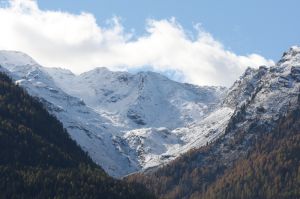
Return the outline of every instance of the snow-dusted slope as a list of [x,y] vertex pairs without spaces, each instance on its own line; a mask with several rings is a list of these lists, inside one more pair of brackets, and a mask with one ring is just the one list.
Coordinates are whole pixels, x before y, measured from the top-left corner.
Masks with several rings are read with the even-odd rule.
[[32,95],[38,97],[45,104],[49,111],[57,116],[67,129],[73,139],[99,164],[110,174],[118,177],[167,162],[193,147],[199,147],[217,138],[224,130],[228,120],[233,112],[233,108],[227,107],[218,110],[218,105],[227,89],[216,87],[199,87],[192,85],[175,82],[159,74],[151,72],[142,72],[135,74],[123,72],[112,72],[105,68],[99,68],[79,75],[75,75],[67,70],[56,68],[43,68],[28,56],[22,53],[7,51],[0,51],[0,65],[7,69],[12,77]]
[[55,81],[66,93],[83,99],[86,104],[109,118],[113,122],[124,125],[125,128],[129,129],[153,127],[165,127],[173,129],[179,127],[198,121],[214,109],[216,105],[219,101],[224,89],[217,87],[197,87],[192,85],[175,82],[157,73],[149,72],[141,72],[136,74],[132,74],[125,72],[112,72],[105,68],[97,68],[93,70],[77,76],[73,75],[70,71],[55,68],[47,69]]
[[[47,106],[48,110],[57,116],[68,130],[72,138],[99,164],[110,174],[117,177],[166,163],[192,148],[205,145],[217,139],[221,136],[223,140],[217,149],[227,161],[237,157],[246,151],[252,137],[255,137],[256,128],[262,128],[267,131],[275,127],[276,120],[299,98],[300,80],[300,47],[292,47],[275,66],[271,67],[262,66],[258,69],[248,68],[241,77],[228,91],[224,88],[214,87],[199,87],[192,85],[175,82],[159,74],[151,72],[142,72],[135,74],[124,72],[112,72],[105,68],[97,68],[93,70],[76,76],[70,71],[58,68],[43,68],[28,56],[18,52],[0,51],[0,65],[6,68],[0,70],[8,73],[32,95],[38,97]],[[245,137],[245,143],[240,143],[240,146],[233,149],[229,147],[237,134]],[[236,132],[248,132],[242,134]]]
[[224,101],[224,105],[242,107],[248,112],[247,116],[264,118],[267,119],[276,119],[279,114],[284,114],[284,112],[291,102],[298,97],[300,85],[300,47],[295,46],[286,51],[281,59],[274,67],[269,67],[261,66],[258,70],[248,68],[243,76],[233,85]]
[[39,98],[44,103],[48,110],[56,116],[63,124],[70,134],[70,135],[84,150],[88,152],[91,157],[109,173],[115,176],[120,176],[135,171],[140,168],[138,164],[133,161],[128,161],[127,155],[123,153],[120,153],[113,143],[112,134],[107,132],[107,128],[111,131],[118,131],[111,123],[90,108],[86,106],[82,100],[67,94],[57,87],[53,80],[43,68],[26,55],[22,53],[16,52],[0,51],[0,66],[5,67],[4,72],[8,73],[16,82],[18,84],[25,88],[32,95]]
[[[163,155],[157,156],[157,151],[152,149],[163,150],[154,146],[156,138],[146,139],[144,134],[148,135],[148,129],[144,133],[139,130],[139,137],[133,142],[129,142],[130,146],[134,145],[138,150],[139,155],[145,153],[149,155],[144,156],[144,164],[150,167],[154,163],[162,164],[168,160],[172,159],[180,153],[184,153],[193,147],[198,147],[222,137],[219,141],[214,143],[215,149],[213,154],[221,154],[220,158],[224,159],[225,164],[231,164],[233,160],[245,154],[250,150],[253,139],[258,139],[259,133],[265,133],[269,132],[276,127],[278,119],[286,114],[286,112],[294,106],[300,98],[300,47],[295,46],[285,52],[281,60],[273,67],[262,66],[257,69],[248,68],[242,76],[234,84],[229,90],[225,98],[219,107],[198,121],[184,128],[179,128],[170,132],[163,130],[166,137],[170,135],[177,135],[176,138],[180,137],[181,146],[172,145],[165,148]],[[128,133],[128,137],[133,136]],[[146,153],[144,149],[147,149]]]
[[[166,163],[193,148],[208,144],[222,136],[222,140],[216,149],[227,160],[237,157],[247,151],[251,138],[255,137],[256,128],[262,128],[267,131],[275,127],[276,120],[299,98],[300,80],[300,47],[292,47],[275,66],[270,67],[262,66],[258,69],[248,68],[241,77],[228,91],[224,88],[214,87],[199,87],[192,85],[175,82],[159,74],[151,72],[142,72],[135,74],[124,72],[112,72],[105,68],[97,68],[91,71],[78,75],[66,70],[58,68],[44,68],[26,55],[18,52],[0,51],[0,65],[4,67],[1,71],[8,73],[33,96],[39,97],[49,110],[61,120],[73,139],[99,164],[110,174],[118,177]],[[245,136],[245,143],[239,143],[239,147],[228,148],[236,137],[235,135]]]
[[[132,74],[125,72],[114,72],[110,71],[106,68],[97,68],[93,70],[77,76],[66,70],[58,68],[50,68],[46,69],[60,87],[69,94],[75,96],[84,100],[88,106],[92,108],[104,117],[111,121],[114,125],[119,127],[121,133],[114,136],[115,145],[120,149],[120,152],[128,154],[130,158],[136,157],[139,164],[143,169],[161,164],[172,160],[193,147],[199,147],[209,142],[221,133],[222,128],[217,128],[221,125],[225,126],[221,121],[227,120],[233,110],[219,111],[228,116],[220,118],[214,116],[212,120],[206,119],[217,107],[225,93],[227,89],[219,87],[200,87],[188,84],[184,84],[173,81],[157,73],[149,72],[141,72],[136,74]],[[129,145],[129,149],[121,144],[125,141]],[[203,126],[202,120],[209,122],[211,123]],[[212,133],[211,128],[215,128],[216,133]]]
[[294,46],[287,51],[276,65],[271,67],[267,67],[263,66],[258,69],[247,69],[245,73],[241,77],[229,90],[228,94],[223,103],[222,106],[234,107],[234,112],[228,123],[225,131],[225,135],[220,138],[217,143],[214,143],[214,151],[212,154],[219,156],[221,161],[229,165],[235,160],[244,155],[253,147],[253,142],[263,134],[270,132],[278,126],[278,119],[284,117],[288,110],[292,110],[299,104],[300,96],[300,47]]
[[172,130],[165,128],[148,128],[129,131],[124,136],[130,146],[140,158],[139,159],[139,163],[145,169],[161,165],[167,163],[182,154],[193,148],[198,148],[214,141],[224,133],[228,123],[235,109],[228,107],[223,107],[215,110],[202,119],[197,122],[184,127],[182,127]]

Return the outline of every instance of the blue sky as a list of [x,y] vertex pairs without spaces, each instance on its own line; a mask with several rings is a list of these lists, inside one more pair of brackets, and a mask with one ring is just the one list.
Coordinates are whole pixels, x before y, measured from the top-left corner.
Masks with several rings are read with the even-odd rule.
[[164,74],[173,80],[201,85],[214,85],[229,86],[249,67],[257,68],[262,65],[272,66],[291,45],[300,45],[300,28],[299,24],[300,14],[299,10],[300,4],[298,0],[260,0],[245,1],[237,0],[188,0],[184,1],[156,0],[113,0],[107,1],[93,0],[0,0],[0,50],[14,50],[21,51],[31,56],[40,64],[46,67],[60,67],[68,69],[77,74],[90,70],[96,67],[106,67],[111,70],[118,71],[133,71],[150,70]]
[[287,0],[283,1],[277,0],[251,0],[246,1],[236,0],[189,0],[185,1],[181,0],[177,1],[171,0],[113,0],[107,1],[97,0],[39,0],[39,6],[43,9],[50,9],[66,11],[74,13],[79,13],[83,11],[89,12],[94,14],[99,24],[104,24],[105,21],[113,16],[120,17],[123,25],[127,30],[134,29],[137,35],[145,34],[145,23],[146,19],[150,18],[159,20],[174,17],[186,30],[193,31],[193,24],[197,23],[201,23],[203,28],[210,33],[227,48],[239,54],[259,53],[267,58],[278,60],[282,54],[282,52],[292,45],[300,44],[300,28],[299,24],[300,14],[299,10],[300,4],[300,0]]

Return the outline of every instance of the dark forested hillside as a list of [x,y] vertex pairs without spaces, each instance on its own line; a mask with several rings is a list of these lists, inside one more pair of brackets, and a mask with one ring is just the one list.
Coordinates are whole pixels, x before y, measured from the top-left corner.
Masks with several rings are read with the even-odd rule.
[[57,119],[49,114],[38,101],[29,96],[23,89],[13,84],[9,77],[0,72],[0,198],[153,198],[142,185],[127,183],[111,178],[88,157],[67,134],[62,125]]
[[[234,167],[225,171],[224,175],[216,180],[208,189],[204,195],[203,193],[203,198],[227,198],[235,199],[242,198],[253,199],[251,198],[280,199],[295,199],[300,198],[300,106],[297,109],[291,112],[279,122],[278,128],[271,133],[265,135],[257,141],[253,151],[245,158],[242,159],[235,163]],[[198,198],[196,195],[194,198]]]
[[[285,115],[280,118],[276,123],[278,124],[276,128],[270,132],[258,131],[255,141],[250,145],[254,146],[245,155],[239,158],[231,164],[224,164],[218,154],[214,154],[212,147],[218,143],[189,152],[168,165],[161,168],[154,172],[142,175],[138,174],[128,177],[128,181],[140,182],[144,184],[161,198],[179,198],[230,199],[274,199],[278,198],[295,199],[300,198],[300,106],[298,99],[298,104]],[[237,137],[235,145],[240,142],[244,133],[240,132]]]

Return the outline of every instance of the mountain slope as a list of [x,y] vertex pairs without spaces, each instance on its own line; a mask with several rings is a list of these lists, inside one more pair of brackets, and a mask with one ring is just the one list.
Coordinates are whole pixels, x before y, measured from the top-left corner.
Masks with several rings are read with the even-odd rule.
[[[208,189],[202,197],[207,199],[214,198],[226,198],[230,199],[239,198],[260,198],[271,199],[278,198],[283,199],[300,198],[300,135],[299,131],[300,127],[300,104],[297,104],[297,110],[289,111],[287,115],[278,121],[278,127],[273,131],[264,135],[256,142],[254,147],[245,158],[238,160],[233,167],[225,171],[223,175],[216,180]],[[195,198],[199,198],[195,193]]]
[[233,112],[233,108],[229,107],[219,108],[219,103],[226,92],[226,88],[216,87],[202,87],[174,82],[159,74],[151,72],[142,72],[135,74],[123,72],[113,72],[101,67],[79,75],[75,75],[67,70],[56,68],[43,68],[28,56],[20,52],[0,51],[0,64],[7,69],[7,73],[21,86],[27,90],[31,95],[38,98],[46,106],[48,110],[60,120],[71,136],[93,160],[112,176],[119,177],[166,163],[192,148],[202,146],[218,138],[224,131],[228,121]]
[[43,68],[28,56],[19,52],[1,51],[0,56],[0,64],[6,69],[4,72],[10,75],[16,83],[26,89],[30,95],[39,99],[44,104],[48,111],[57,117],[63,124],[72,138],[81,146],[83,150],[88,152],[92,159],[103,168],[105,171],[114,176],[121,176],[134,171],[138,168],[138,164],[133,161],[129,161],[127,155],[119,152],[119,151],[115,146],[112,138],[113,136],[107,129],[111,131],[117,131],[109,121],[85,105],[83,101],[67,94],[58,87],[57,87],[52,78]]
[[[247,158],[250,152],[254,150],[255,144],[267,134],[273,135],[275,130],[279,127],[278,121],[286,115],[299,107],[298,100],[300,85],[299,77],[300,65],[300,47],[293,47],[287,51],[277,65],[269,68],[263,66],[258,69],[248,69],[244,74],[230,89],[222,104],[234,110],[234,111],[226,125],[224,134],[209,145],[196,150],[192,150],[178,159],[163,167],[145,174],[138,174],[128,177],[129,181],[136,181],[144,183],[146,185],[162,198],[198,198],[208,190],[210,185],[218,181],[223,175],[225,171],[230,170],[236,161],[243,158]],[[226,188],[217,184],[218,196],[211,193],[216,190],[212,188],[210,193],[213,198],[222,195]],[[227,195],[229,199],[231,195]]]
[[208,112],[210,112],[219,101],[222,94],[221,88],[215,87],[199,87],[192,85],[179,83],[171,80],[162,75],[152,72],[140,72],[136,74],[131,74],[127,72],[112,72],[105,68],[97,68],[79,75],[75,75],[68,71],[57,68],[48,68],[46,69],[53,78],[57,85],[70,95],[83,99],[87,105],[100,112],[101,112],[112,120],[117,119],[116,123],[120,123],[125,124],[127,129],[146,128],[155,128],[164,127],[172,129],[184,126],[200,119]]
[[138,185],[128,184],[111,178],[89,158],[69,136],[59,121],[44,109],[42,104],[28,95],[24,90],[13,84],[10,78],[0,72],[0,144],[1,148],[0,155],[0,194],[0,198],[145,198],[153,198],[144,188]]
[[[153,173],[143,174],[136,174],[127,178],[128,181],[139,182],[144,184],[161,198],[180,198],[227,199],[237,199],[241,198],[250,199],[255,198],[274,199],[278,198],[295,199],[300,197],[300,139],[300,105],[299,101],[289,107],[288,112],[276,121],[278,125],[271,131],[268,132],[262,129],[256,131],[257,137],[252,143],[245,155],[238,158],[230,163],[231,165],[226,164],[221,154],[212,153],[217,144],[225,144],[220,141],[208,146],[189,152],[168,165],[159,169]],[[245,132],[238,132],[236,136],[235,142],[232,142],[230,148],[235,148],[241,141],[239,140]]]

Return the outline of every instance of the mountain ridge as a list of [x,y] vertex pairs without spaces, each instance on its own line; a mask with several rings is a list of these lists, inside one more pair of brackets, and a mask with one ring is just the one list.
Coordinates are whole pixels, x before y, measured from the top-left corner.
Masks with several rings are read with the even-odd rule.
[[[294,47],[285,52],[282,59],[274,66],[269,68],[265,67],[261,67],[255,70],[249,68],[234,85],[229,90],[228,94],[223,103],[236,108],[230,118],[225,128],[224,133],[213,142],[198,149],[192,150],[166,165],[151,171],[144,174],[136,174],[128,177],[129,181],[141,182],[161,198],[197,198],[205,197],[218,198],[224,196],[224,198],[240,198],[232,192],[222,192],[219,190],[226,191],[226,186],[215,183],[216,187],[210,190],[210,195],[205,195],[211,184],[218,181],[219,176],[223,182],[227,180],[221,176],[228,171],[234,173],[234,166],[239,160],[246,159],[261,138],[266,139],[267,135],[273,136],[279,127],[280,121],[295,110],[299,110],[299,103],[300,79],[298,78],[300,66],[300,47]],[[255,192],[243,192],[247,198],[252,198],[256,196],[248,193],[257,193],[251,187],[247,187]],[[238,193],[237,188],[237,184],[231,187]],[[258,189],[263,191],[259,194],[266,194],[266,189]],[[216,188],[219,195],[213,194]],[[271,198],[275,195],[270,193],[268,197]],[[238,176],[234,180],[239,181]],[[282,121],[287,124],[290,122]],[[264,144],[262,140],[260,145]],[[269,143],[269,139],[265,142]]]
[[[202,87],[175,82],[159,74],[152,72],[142,72],[135,74],[123,72],[113,72],[101,67],[77,76],[65,69],[51,68],[45,68],[33,61],[26,64],[27,60],[32,60],[32,58],[24,58],[24,54],[18,53],[5,51],[0,57],[0,65],[4,66],[17,84],[23,87],[33,96],[37,97],[47,106],[49,111],[62,121],[71,136],[92,158],[96,163],[101,165],[110,175],[119,177],[167,162],[193,147],[198,147],[207,143],[212,139],[216,139],[221,132],[214,133],[217,127],[224,124],[209,116],[217,107],[226,90],[220,87]],[[231,110],[224,109],[220,114],[225,115],[230,114]],[[204,124],[199,121],[208,121],[209,125]],[[218,111],[216,117],[220,117]]]
[[[254,149],[259,139],[274,132],[283,118],[298,108],[300,85],[300,47],[294,46],[284,53],[275,66],[261,66],[256,69],[248,68],[240,78],[228,89],[213,87],[201,87],[172,81],[162,75],[151,72],[142,72],[135,74],[124,72],[112,72],[105,68],[99,68],[79,75],[75,75],[66,70],[57,68],[51,69],[46,69],[41,66],[28,64],[24,65],[13,64],[0,56],[0,60],[17,83],[22,86],[48,106],[49,111],[60,119],[71,133],[70,134],[93,159],[96,163],[101,165],[111,175],[118,177],[126,176],[131,173],[136,173],[125,178],[130,182],[139,182],[144,184],[158,196],[164,198],[193,198],[205,193],[214,182],[221,176],[232,169],[236,162],[248,156]],[[216,183],[214,189],[222,190],[225,188]]]
[[[297,69],[299,47],[292,47],[274,67],[261,66],[257,69],[248,68],[238,81],[229,89],[218,87],[197,86],[175,82],[162,75],[152,72],[141,72],[134,74],[123,72],[113,72],[105,68],[99,68],[77,75],[65,69],[55,68],[45,68],[39,65],[22,53],[5,51],[0,56],[0,65],[4,66],[17,83],[27,89],[30,94],[38,98],[47,106],[49,111],[60,119],[68,130],[71,136],[92,158],[96,163],[101,165],[110,175],[119,177],[168,163],[191,149],[201,147],[215,141],[233,126],[232,122],[247,106],[249,111],[247,120],[254,121],[256,116],[271,121],[278,118],[278,113],[282,112],[289,103],[286,99],[292,96],[297,92],[298,78],[298,67]],[[250,122],[240,125],[249,128]]]

